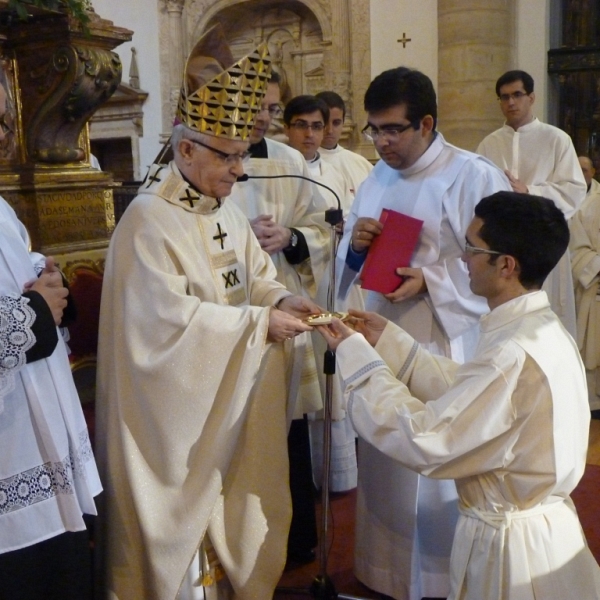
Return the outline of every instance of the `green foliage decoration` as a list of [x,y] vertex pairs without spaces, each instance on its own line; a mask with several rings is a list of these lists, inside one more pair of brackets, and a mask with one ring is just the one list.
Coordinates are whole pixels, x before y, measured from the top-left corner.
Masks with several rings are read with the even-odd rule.
[[80,23],[83,29],[87,31],[87,25],[91,19],[87,11],[89,7],[89,0],[9,0],[8,5],[8,9],[15,12],[20,19],[26,20],[29,16],[28,7],[33,6],[37,8],[64,12],[72,16],[76,21]]

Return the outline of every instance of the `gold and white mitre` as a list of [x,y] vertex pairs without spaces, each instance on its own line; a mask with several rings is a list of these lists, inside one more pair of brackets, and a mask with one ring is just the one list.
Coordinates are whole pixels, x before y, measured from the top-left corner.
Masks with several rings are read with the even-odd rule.
[[261,43],[253,52],[236,62],[234,60],[220,25],[215,25],[197,43],[187,60],[177,112],[177,119],[188,128],[198,132],[234,140],[246,140],[250,133],[256,116],[259,111],[271,74],[271,62],[266,41]]

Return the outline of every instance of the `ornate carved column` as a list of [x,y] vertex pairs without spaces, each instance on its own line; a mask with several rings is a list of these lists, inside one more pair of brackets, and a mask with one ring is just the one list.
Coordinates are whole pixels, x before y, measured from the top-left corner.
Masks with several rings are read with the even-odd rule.
[[499,75],[511,68],[515,43],[514,24],[515,0],[438,0],[439,60],[438,91],[440,128],[449,142],[473,151],[483,137],[501,125],[503,120],[495,98],[495,83]]
[[1,27],[2,81],[9,98],[7,114],[15,131],[7,136],[15,149],[0,158],[0,193],[15,209],[29,230],[34,248],[53,254],[93,248],[105,248],[114,225],[114,215],[111,184],[113,175],[90,168],[87,123],[96,109],[112,95],[121,80],[121,64],[117,54],[110,50],[130,38],[133,32],[116,26],[92,12],[87,36],[76,23],[61,13],[38,12],[28,20]]
[[171,108],[174,115],[179,95],[184,65],[184,55],[182,14],[185,3],[185,0],[164,0],[168,14],[169,36],[168,46],[169,50],[169,69],[170,79],[169,83]]

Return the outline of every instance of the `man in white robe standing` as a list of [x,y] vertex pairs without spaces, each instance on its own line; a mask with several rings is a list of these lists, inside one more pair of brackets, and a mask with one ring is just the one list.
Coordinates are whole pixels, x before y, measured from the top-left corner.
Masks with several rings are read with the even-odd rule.
[[[470,291],[467,272],[460,258],[465,233],[479,199],[496,191],[511,188],[504,174],[486,159],[448,144],[436,129],[437,108],[435,91],[428,77],[417,71],[400,67],[380,74],[369,86],[364,102],[368,117],[367,133],[371,136],[382,159],[360,187],[347,222],[338,254],[339,293],[343,298],[357,280],[371,242],[381,231],[380,215],[383,208],[391,209],[425,221],[410,267],[396,269],[405,280],[393,293],[385,295],[371,291],[366,295],[366,308],[382,315],[404,328],[427,349],[460,362],[471,356],[477,341],[477,322],[486,305]],[[452,536],[457,516],[455,485],[452,481],[435,481],[420,476],[387,457],[373,446],[360,440],[355,566],[357,577],[370,587],[399,600],[419,600],[423,597],[446,597],[449,587],[449,560]]]
[[577,341],[586,370],[590,408],[594,416],[600,417],[600,183],[594,179],[595,170],[592,161],[587,157],[581,155],[579,159],[588,189],[586,200],[570,221],[571,239],[570,245],[571,259],[577,314]]
[[427,352],[406,332],[374,313],[357,312],[356,328],[364,337],[337,320],[330,329],[319,327],[337,356],[348,402],[348,412],[359,435],[402,464],[430,477],[455,480],[459,495],[460,516],[454,538],[451,562],[451,589],[448,600],[557,600],[600,597],[600,569],[587,545],[570,494],[584,474],[588,443],[589,419],[584,369],[575,343],[551,309],[542,282],[564,253],[569,240],[568,226],[561,211],[548,199],[501,191],[480,201],[465,237],[463,259],[468,267],[471,290],[486,299],[491,312],[480,319],[481,336],[474,358],[463,365]]
[[[331,119],[329,108],[325,101],[312,95],[300,95],[291,99],[285,107],[283,118],[285,131],[290,146],[302,154],[306,163],[311,178],[333,190],[334,194],[321,187],[320,192],[327,200],[329,208],[342,208],[344,216],[348,215],[353,199],[349,182],[338,168],[321,159],[321,145],[327,125]],[[341,391],[336,377],[332,381],[332,412],[330,475],[330,491],[341,492],[355,488],[357,480],[356,438],[341,406]],[[310,424],[310,438],[314,479],[317,488],[322,486],[323,472],[323,412],[311,415]],[[319,335],[312,336],[318,375],[323,399],[326,392],[326,376],[324,372],[324,356],[327,348]],[[328,268],[323,272],[317,287],[316,302],[322,306],[326,306],[330,284],[330,272]],[[363,308],[362,299],[359,292],[355,293],[353,308]],[[340,305],[334,308],[340,310]],[[341,222],[338,226],[341,231]]]
[[[67,307],[68,291],[53,259],[30,251],[31,243],[25,228],[7,202],[0,199],[0,600],[92,600],[90,539],[83,516],[97,514],[94,499],[102,490],[81,405],[72,377],[66,346],[57,328],[70,311]],[[6,105],[6,92],[0,84],[0,119],[3,124]],[[5,129],[0,127],[0,142],[5,138]]]
[[98,392],[98,438],[107,487],[106,569],[108,597],[120,600],[190,600],[233,597],[245,600],[271,597],[285,563],[287,535],[291,516],[286,449],[286,391],[288,382],[282,342],[311,329],[301,319],[319,310],[310,300],[291,295],[279,281],[271,259],[260,247],[245,216],[226,198],[243,172],[242,163],[247,157],[249,132],[268,83],[271,68],[266,43],[235,64],[220,28],[214,27],[197,43],[188,61],[172,141],[175,159],[167,165],[155,165],[114,232],[106,261],[100,323]]
[[[251,157],[244,168],[250,179],[235,186],[229,200],[238,206],[246,216],[261,246],[270,256],[277,270],[277,279],[291,291],[314,299],[317,295],[317,287],[328,267],[329,235],[322,216],[329,205],[309,180],[310,176],[303,156],[296,150],[279,142],[265,137],[273,118],[282,114],[279,74],[273,73],[249,137]],[[289,537],[288,558],[289,563],[305,563],[314,560],[318,540],[313,486],[308,422],[305,415],[322,409],[322,399],[315,356],[310,336],[300,336],[295,341],[295,352],[287,352],[290,365],[300,371],[289,391],[290,401],[294,403],[293,419],[288,438],[288,449],[290,460],[290,485],[294,509]]]
[[[585,197],[586,186],[572,141],[565,132],[553,126],[539,121],[533,114],[533,106],[535,101],[534,80],[529,74],[519,69],[503,74],[496,83],[496,92],[501,110],[506,120],[504,126],[490,134],[480,144],[476,151],[491,160],[509,176],[514,191],[551,198],[569,219],[581,205]],[[569,253],[568,251],[545,282],[544,288],[548,293],[552,307],[570,333],[575,337],[576,327],[575,305]]]
[[332,91],[324,91],[315,95],[329,106],[330,117],[325,126],[324,133],[319,152],[322,161],[333,166],[341,173],[347,184],[353,199],[362,183],[367,177],[374,166],[364,157],[343,147],[339,142],[342,136],[346,111],[344,100],[336,93]]

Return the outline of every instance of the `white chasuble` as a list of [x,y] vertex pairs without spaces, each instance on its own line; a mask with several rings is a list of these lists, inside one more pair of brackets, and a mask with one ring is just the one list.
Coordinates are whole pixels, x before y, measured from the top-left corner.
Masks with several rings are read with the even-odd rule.
[[473,360],[461,366],[451,360],[426,353],[408,334],[389,323],[374,350],[360,334],[350,336],[338,347],[337,356],[348,399],[348,411],[358,433],[395,460],[431,478],[455,479],[458,492],[460,513],[453,544],[451,560],[451,590],[447,600],[557,600],[600,597],[600,570],[586,543],[570,494],[584,473],[588,442],[589,418],[584,370],[575,344],[551,309],[545,292],[538,291],[510,300],[481,319],[481,337]]
[[283,569],[291,510],[287,481],[286,372],[282,345],[266,342],[270,308],[289,293],[277,280],[272,262],[259,246],[243,214],[229,201],[201,196],[184,181],[174,163],[164,167],[154,166],[115,230],[107,257],[100,322],[98,395],[98,436],[107,489],[107,588],[117,600],[173,600],[207,531],[237,599],[254,600],[270,597]]
[[[354,224],[359,217],[379,218],[384,207],[425,221],[410,266],[422,268],[428,292],[397,304],[390,303],[381,294],[369,291],[366,296],[366,309],[379,313],[409,332],[421,345],[434,353],[451,357],[459,363],[472,355],[477,341],[478,318],[487,311],[486,302],[470,292],[468,272],[461,258],[467,228],[473,217],[476,204],[484,197],[498,191],[511,189],[505,174],[487,160],[448,144],[439,132],[432,144],[413,166],[403,170],[395,170],[380,161],[360,188],[347,221],[338,253],[338,294],[344,298],[359,276],[345,262]],[[370,587],[399,600],[418,600],[422,597],[446,597],[449,587],[449,558],[454,528],[458,515],[454,482],[429,480],[404,467],[359,438],[359,455],[355,570],[359,579]]]
[[[487,136],[479,145],[477,152],[491,160],[501,169],[510,171],[513,176],[526,184],[530,194],[550,198],[569,220],[584,201],[587,186],[570,137],[564,131],[535,119],[531,122],[515,131],[511,126],[506,125]],[[543,288],[548,293],[552,307],[570,333],[574,336],[576,331],[574,298],[569,251],[567,251],[545,281]]]
[[600,183],[592,179],[591,188],[582,207],[569,222],[571,237],[570,244],[571,260],[577,312],[577,341],[586,369],[590,410],[600,410]]

